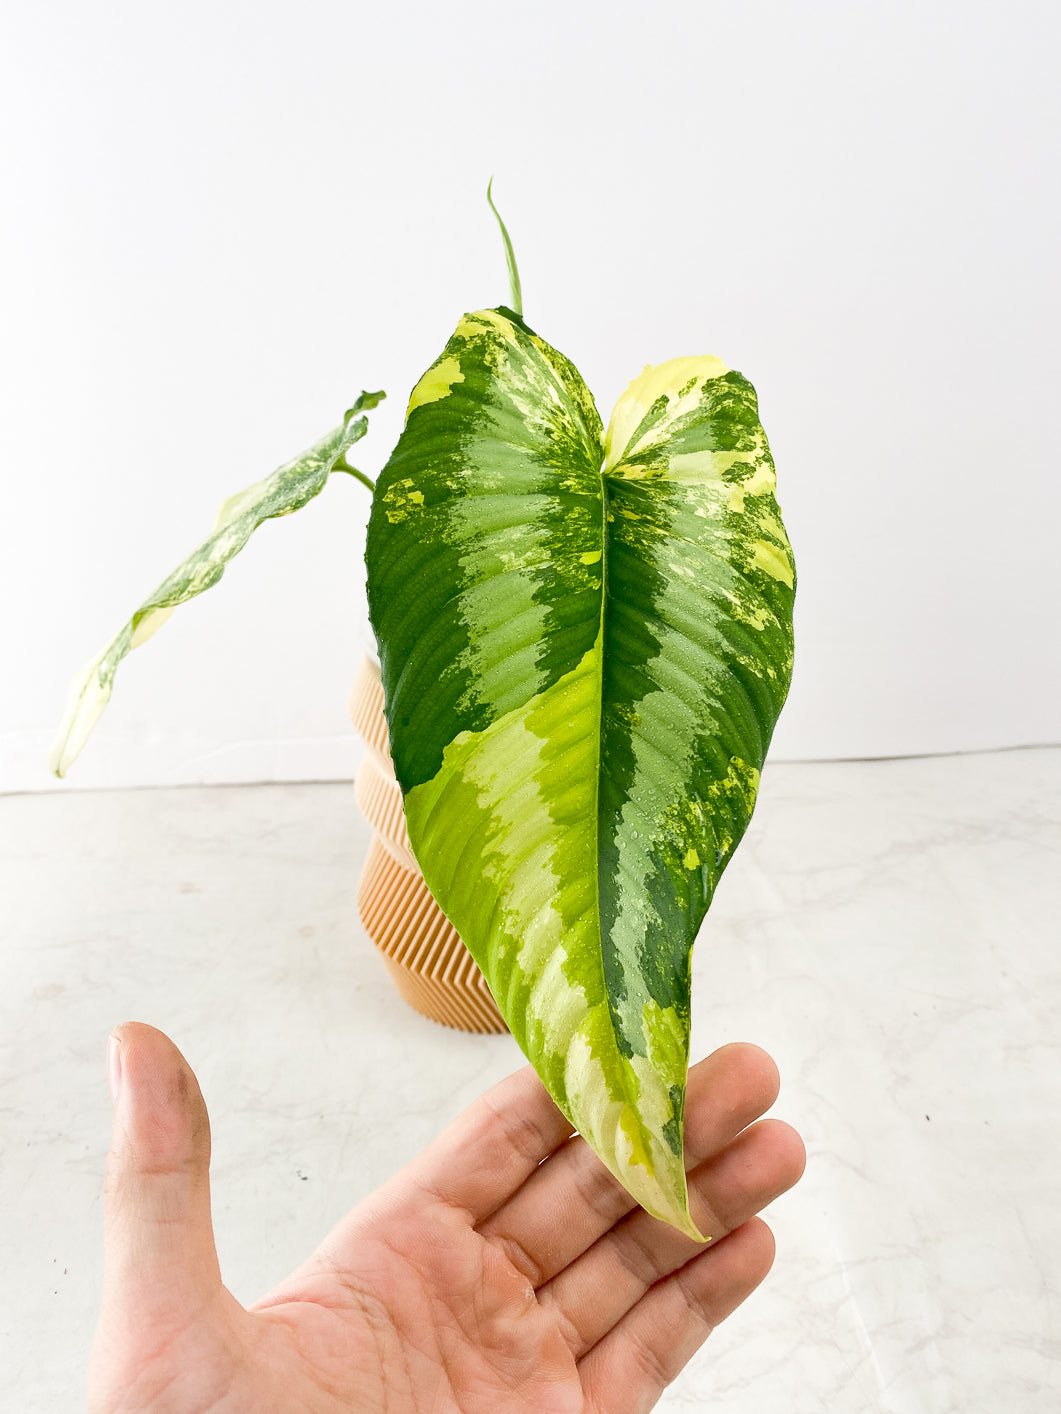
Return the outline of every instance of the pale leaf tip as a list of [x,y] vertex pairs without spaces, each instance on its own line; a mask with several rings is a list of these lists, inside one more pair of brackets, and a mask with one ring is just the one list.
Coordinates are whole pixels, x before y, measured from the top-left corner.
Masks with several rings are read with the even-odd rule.
[[111,693],[110,685],[100,682],[98,670],[101,659],[97,657],[76,677],[72,685],[67,710],[50,751],[48,760],[49,770],[58,778],[63,778],[80,753],[109,700]]

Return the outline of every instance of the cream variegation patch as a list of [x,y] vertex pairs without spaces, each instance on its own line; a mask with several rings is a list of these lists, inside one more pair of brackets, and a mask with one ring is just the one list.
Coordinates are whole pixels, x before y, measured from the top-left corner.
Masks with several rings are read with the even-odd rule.
[[131,637],[129,646],[130,650],[139,647],[150,638],[168,619],[175,610],[175,604],[150,611],[141,618]]
[[67,709],[49,757],[49,769],[58,776],[63,776],[78,755],[110,699],[112,687],[113,670],[101,676],[100,670],[105,660],[105,654],[100,654],[79,673],[72,684]]
[[[711,355],[675,359],[656,366],[648,366],[633,380],[615,405],[605,438],[605,474],[622,460],[667,439],[673,421],[696,408],[702,398],[704,383],[729,371],[721,360]],[[661,397],[667,397],[668,403],[665,415],[633,445],[632,440],[646,414]]]
[[[651,1215],[672,1224],[700,1241],[702,1237],[689,1218],[683,1156],[674,1154],[663,1136],[665,1127],[673,1119],[668,1086],[650,1058],[635,1056],[630,1061],[616,1054],[606,1067],[587,1034],[596,1019],[591,1014],[571,1037],[564,1062],[564,1081],[569,1100],[569,1117],[579,1132],[588,1137],[604,1163]],[[674,1064],[665,1060],[666,1071],[673,1074]]]

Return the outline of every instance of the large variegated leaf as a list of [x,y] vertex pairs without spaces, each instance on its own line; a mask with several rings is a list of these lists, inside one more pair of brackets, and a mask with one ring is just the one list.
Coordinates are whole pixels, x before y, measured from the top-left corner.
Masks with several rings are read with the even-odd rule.
[[344,470],[373,486],[370,481],[345,462],[345,454],[367,431],[367,418],[358,415],[377,406],[385,394],[363,392],[346,414],[341,424],[302,455],[283,465],[266,478],[223,501],[211,534],[158,587],[78,676],[72,686],[67,710],[51,752],[49,764],[56,776],[63,776],[77,757],[110,698],[117,668],[126,655],[149,639],[179,605],[204,592],[221,578],[228,563],[244,547],[254,530],[267,519],[289,515],[319,494],[332,470]]
[[369,603],[380,651],[392,750],[411,841],[429,886],[483,970],[510,1028],[563,1111],[646,1209],[691,1233],[683,1163],[683,1112],[688,1053],[691,946],[716,884],[750,817],[765,751],[789,684],[794,567],[774,496],[774,469],[750,383],[712,358],[687,358],[645,370],[619,401],[607,435],[577,370],[507,309],[465,316],[441,357],[413,390],[404,432],[375,490],[367,544]]

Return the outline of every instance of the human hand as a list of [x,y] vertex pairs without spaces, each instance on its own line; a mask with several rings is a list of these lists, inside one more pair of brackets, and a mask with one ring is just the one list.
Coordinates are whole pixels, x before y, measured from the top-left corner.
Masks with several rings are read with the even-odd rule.
[[368,1411],[480,1414],[626,1414],[649,1409],[710,1333],[761,1282],[773,1260],[773,1239],[756,1212],[799,1179],[805,1155],[798,1135],[781,1121],[759,1118],[777,1098],[778,1072],[767,1054],[750,1045],[727,1045],[690,1071],[685,1132],[693,1217],[714,1240],[705,1248],[639,1210],[559,1113],[529,1066],[492,1088],[407,1167],[348,1215],[301,1268],[265,1298],[246,1310],[222,1285],[209,1211],[209,1118],[194,1074],[171,1040],[149,1026],[127,1023],[111,1040],[111,1073],[118,1090],[105,1194],[105,1276],[103,1305],[89,1376],[89,1414],[364,1414]]

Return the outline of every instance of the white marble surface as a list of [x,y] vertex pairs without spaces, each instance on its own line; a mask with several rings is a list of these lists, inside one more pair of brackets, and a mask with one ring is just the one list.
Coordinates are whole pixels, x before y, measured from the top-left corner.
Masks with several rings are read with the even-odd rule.
[[[749,1414],[1028,1414],[1061,1404],[1061,1061],[1058,1053],[1061,749],[881,763],[771,766],[752,830],[723,883],[695,956],[694,1050],[702,1053],[729,1039],[755,1039],[779,1059],[785,1083],[776,1112],[797,1125],[809,1145],[807,1176],[769,1215],[778,1239],[778,1261],[765,1286],[713,1337],[661,1406]],[[12,797],[0,800],[2,935],[0,945],[0,1228],[5,1278],[0,1289],[0,1357],[6,1406],[24,1413],[77,1409],[100,1280],[100,1182],[110,1126],[103,1046],[111,1025],[131,1017],[169,1030],[197,1069],[214,1118],[216,1222],[224,1272],[235,1293],[250,1300],[294,1265],[340,1213],[394,1169],[486,1085],[519,1063],[512,1040],[454,1034],[417,1017],[397,998],[355,919],[354,884],[367,837],[346,786],[243,787]]]

